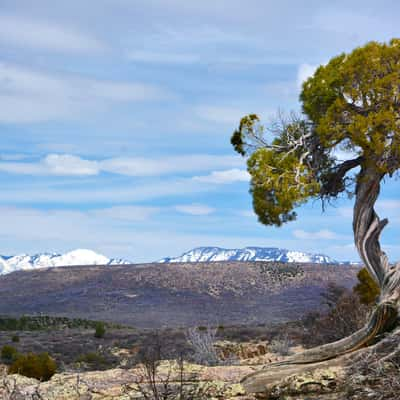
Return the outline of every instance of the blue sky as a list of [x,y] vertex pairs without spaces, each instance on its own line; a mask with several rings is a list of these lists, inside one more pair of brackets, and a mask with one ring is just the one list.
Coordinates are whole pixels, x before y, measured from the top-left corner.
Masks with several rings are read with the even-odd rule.
[[[371,40],[383,41],[399,36],[398,19],[400,4],[396,1],[312,1],[204,0],[200,1],[168,0],[68,0],[2,0],[0,6],[0,219],[0,254],[32,253],[46,251],[62,252],[76,248],[89,248],[110,256],[124,257],[139,263],[176,255],[195,246],[213,245],[222,247],[269,246],[324,253],[338,259],[359,259],[354,250],[351,227],[352,202],[344,199],[322,214],[320,203],[311,203],[299,210],[299,220],[279,229],[260,225],[252,211],[244,160],[235,155],[229,143],[230,137],[241,116],[256,111],[266,122],[275,116],[278,109],[299,110],[298,96],[301,83],[316,67],[335,55]],[[391,218],[383,236],[383,242],[392,259],[399,259],[400,201],[397,180],[386,181],[378,207],[381,215]]]

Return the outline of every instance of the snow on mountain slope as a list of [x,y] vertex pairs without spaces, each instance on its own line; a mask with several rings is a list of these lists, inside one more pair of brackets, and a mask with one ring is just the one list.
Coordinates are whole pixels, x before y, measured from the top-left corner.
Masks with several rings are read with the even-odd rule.
[[248,247],[241,249],[225,249],[217,247],[199,247],[186,252],[179,257],[171,258],[165,258],[158,261],[159,263],[190,262],[232,261],[273,261],[288,262],[311,263],[319,263],[323,264],[328,263],[338,263],[337,261],[323,254],[313,254],[276,248]]
[[91,250],[82,249],[78,249],[64,254],[48,253],[44,253],[31,256],[25,254],[13,256],[0,256],[0,275],[19,270],[30,270],[38,268],[79,265],[105,265],[130,264],[130,262],[122,259],[110,259]]

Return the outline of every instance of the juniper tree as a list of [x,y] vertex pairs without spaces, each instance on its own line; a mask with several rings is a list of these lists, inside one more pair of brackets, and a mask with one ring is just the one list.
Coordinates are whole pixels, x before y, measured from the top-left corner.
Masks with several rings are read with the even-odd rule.
[[[387,43],[371,42],[346,54],[332,58],[326,65],[319,67],[313,75],[303,83],[300,99],[303,114],[280,119],[269,127],[262,126],[258,115],[248,115],[241,119],[239,127],[233,134],[231,141],[236,151],[247,158],[247,167],[251,177],[250,190],[252,194],[254,210],[262,224],[280,226],[296,218],[295,209],[311,199],[320,199],[325,206],[343,194],[354,198],[353,227],[356,248],[365,266],[380,288],[379,301],[367,324],[353,335],[334,343],[324,345],[292,357],[285,364],[311,363],[333,358],[371,344],[381,334],[393,328],[399,322],[400,300],[400,265],[390,265],[387,256],[381,249],[379,240],[381,232],[388,223],[388,219],[380,219],[375,210],[375,206],[382,184],[386,178],[393,176],[400,167],[400,39],[394,39]],[[265,382],[260,374],[246,380],[248,386],[254,389]],[[344,161],[339,161],[338,152],[348,154]]]

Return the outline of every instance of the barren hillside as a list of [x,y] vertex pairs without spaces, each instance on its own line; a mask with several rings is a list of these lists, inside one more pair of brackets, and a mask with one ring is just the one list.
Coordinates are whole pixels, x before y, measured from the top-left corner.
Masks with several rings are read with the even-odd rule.
[[321,294],[329,281],[349,288],[354,284],[358,267],[343,265],[284,264],[259,262],[216,262],[196,264],[154,264],[138,265],[65,267],[13,273],[0,277],[0,314],[34,314],[41,313],[110,321],[142,327],[182,326],[210,324],[249,324],[279,322],[296,319],[305,313],[321,306]]

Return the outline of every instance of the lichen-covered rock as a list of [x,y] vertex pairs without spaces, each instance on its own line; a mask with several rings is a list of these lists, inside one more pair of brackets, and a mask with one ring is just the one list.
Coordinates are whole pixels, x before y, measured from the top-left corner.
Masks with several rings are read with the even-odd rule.
[[[37,394],[44,400],[101,400],[122,400],[143,399],[142,391],[147,389],[142,367],[138,367],[129,370],[121,369],[113,369],[104,371],[84,372],[79,374],[73,373],[63,373],[54,375],[49,382],[40,382],[36,380],[18,375],[5,376],[0,382],[0,399],[8,400],[10,390],[17,390],[20,395],[21,400],[31,398]],[[246,375],[255,370],[249,366],[229,366],[209,367],[185,363],[183,371],[186,388],[203,395],[202,399],[253,400],[253,396],[246,396],[243,388],[239,382]],[[167,381],[172,389],[180,384],[180,371],[179,364],[175,361],[164,361],[159,364],[156,380],[158,385],[162,385]]]
[[344,376],[344,370],[340,367],[329,367],[331,368],[318,369],[302,373],[303,374],[289,376],[278,383],[270,387],[268,391],[268,399],[285,399],[283,398],[300,399],[302,395],[306,395],[315,394],[319,395],[333,393],[336,389],[340,381],[342,381]]
[[252,359],[253,358],[265,355],[268,351],[268,341],[260,342],[256,343],[250,342],[242,342],[238,343],[225,340],[223,341],[217,341],[215,344],[216,349],[220,358],[223,360],[229,360],[233,358],[236,358],[240,360]]

